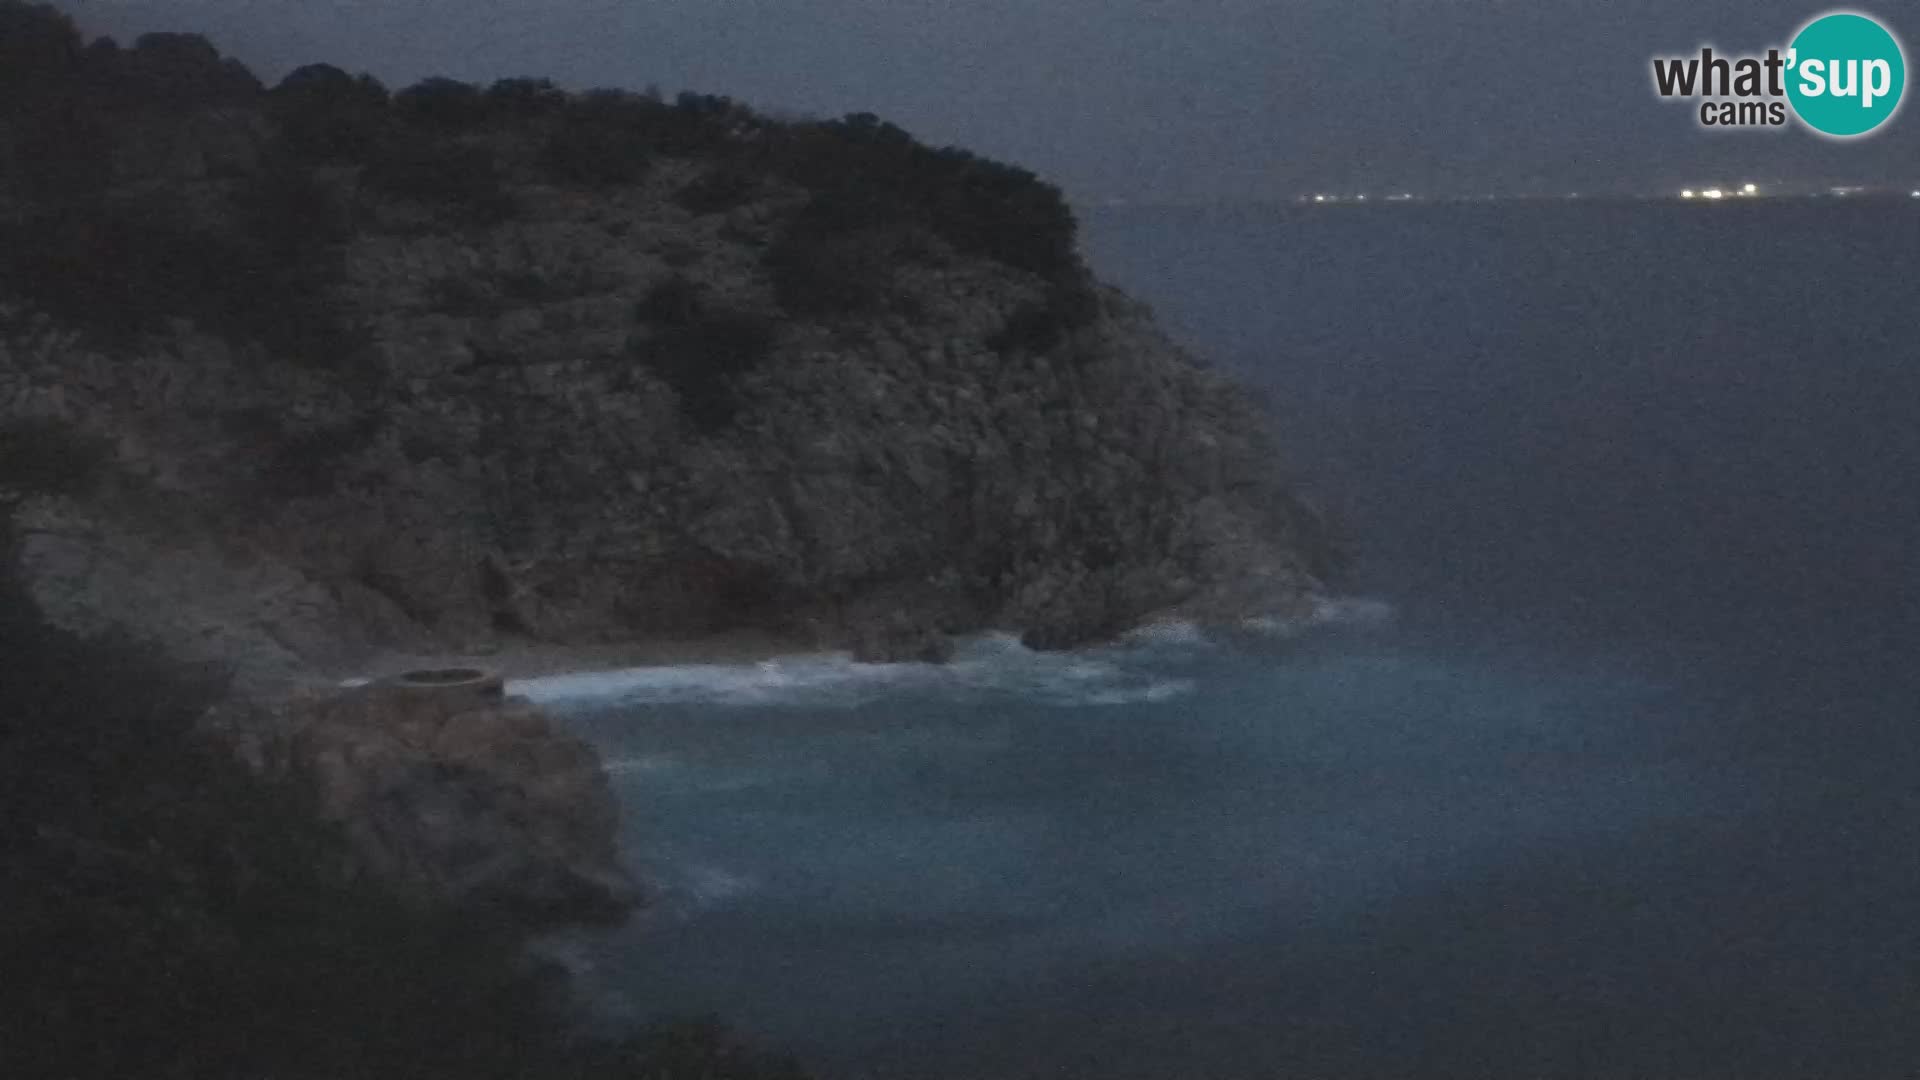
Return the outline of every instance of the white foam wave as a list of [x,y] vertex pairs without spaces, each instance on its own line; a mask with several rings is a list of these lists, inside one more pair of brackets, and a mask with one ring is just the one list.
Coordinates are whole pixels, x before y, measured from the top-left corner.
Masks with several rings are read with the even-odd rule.
[[550,706],[614,707],[638,704],[685,704],[748,707],[852,707],[891,696],[939,696],[968,702],[1002,695],[1063,705],[1116,705],[1169,700],[1193,690],[1193,683],[1138,670],[1113,653],[1042,653],[1027,649],[1011,634],[988,634],[967,642],[949,663],[860,664],[843,654],[797,656],[746,664],[717,664],[650,667],[519,680],[509,684],[510,692]]
[[[966,702],[1005,697],[1065,706],[1113,706],[1170,701],[1195,691],[1196,683],[1154,669],[1154,663],[1212,645],[1204,628],[1187,620],[1162,620],[1135,629],[1116,647],[1064,653],[1035,652],[1010,633],[986,633],[964,643],[950,663],[865,664],[839,653],[789,656],[752,663],[655,666],[517,680],[509,684],[509,691],[549,706],[600,707],[674,704],[744,707],[810,707],[849,708],[891,697],[937,697]],[[1318,627],[1369,627],[1392,621],[1392,606],[1369,598],[1319,597],[1306,617],[1246,619],[1243,630],[1271,637],[1294,637]]]
[[1372,598],[1316,596],[1312,600],[1309,612],[1300,616],[1267,615],[1244,619],[1240,625],[1243,630],[1263,636],[1285,639],[1299,637],[1319,629],[1364,628],[1383,626],[1392,622],[1396,616],[1395,609],[1387,602]]
[[1152,682],[1136,688],[1096,692],[1070,704],[1094,706],[1113,706],[1143,703],[1157,703],[1171,700],[1187,695],[1195,689],[1195,681],[1188,679],[1167,679]]
[[710,865],[696,865],[685,868],[683,887],[695,902],[703,905],[726,901],[756,892],[760,886],[756,878]]
[[860,665],[839,654],[782,658],[749,664],[712,664],[655,666],[517,680],[509,685],[510,692],[546,705],[596,701],[664,704],[675,703],[747,706],[822,702],[860,697],[899,681],[902,669],[919,665]]
[[1392,622],[1397,615],[1391,603],[1378,599],[1361,597],[1322,597],[1314,599],[1313,621],[1322,625],[1374,626]]
[[1128,632],[1122,639],[1126,644],[1149,646],[1165,646],[1185,648],[1204,646],[1210,643],[1203,629],[1194,620],[1166,619],[1146,623]]

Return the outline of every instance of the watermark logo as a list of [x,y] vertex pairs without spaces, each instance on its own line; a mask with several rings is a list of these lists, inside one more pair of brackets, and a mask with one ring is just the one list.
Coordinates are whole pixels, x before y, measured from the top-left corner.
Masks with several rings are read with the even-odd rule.
[[1906,61],[1900,42],[1882,22],[1857,12],[1841,11],[1820,16],[1803,27],[1785,48],[1771,48],[1763,55],[1723,56],[1706,46],[1697,56],[1657,57],[1652,61],[1654,88],[1662,99],[1697,99],[1699,123],[1706,128],[1785,127],[1791,114],[1816,133],[1833,138],[1853,138],[1879,130],[1899,111],[1906,87]]
[[1845,139],[1875,131],[1894,116],[1905,93],[1906,68],[1903,50],[1890,31],[1872,18],[1844,11],[1818,18],[1799,33],[1789,51],[1788,66],[1795,69],[1798,77],[1788,81],[1788,94],[1795,112],[1805,124],[1826,135]]

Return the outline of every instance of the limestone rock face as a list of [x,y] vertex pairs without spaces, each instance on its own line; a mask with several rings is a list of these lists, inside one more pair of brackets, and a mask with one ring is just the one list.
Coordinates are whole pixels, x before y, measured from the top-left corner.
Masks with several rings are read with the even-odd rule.
[[310,792],[321,815],[342,827],[362,871],[424,899],[472,908],[495,909],[535,924],[619,919],[640,901],[640,890],[617,860],[617,807],[595,751],[524,700],[376,685],[355,690],[304,695],[278,706],[270,723],[247,723],[242,741],[254,766]]
[[[111,445],[115,480],[96,495],[66,502],[28,529],[30,572],[56,621],[77,626],[127,626],[183,657],[221,659],[245,676],[348,666],[386,650],[485,652],[507,637],[575,644],[753,628],[879,659],[939,657],[948,635],[1003,628],[1046,648],[1080,645],[1172,608],[1219,619],[1298,604],[1324,572],[1318,522],[1279,467],[1264,417],[1239,388],[1168,341],[1142,305],[1091,284],[1085,319],[1050,336],[1011,333],[1058,283],[927,236],[886,270],[887,304],[853,315],[786,311],[766,254],[808,202],[809,193],[770,174],[727,213],[692,212],[678,195],[712,163],[667,155],[633,181],[585,192],[541,179],[538,138],[489,135],[513,213],[480,222],[382,191],[349,166],[314,174],[349,203],[351,224],[324,252],[339,274],[319,298],[357,342],[338,356],[282,355],[294,346],[202,319],[112,342],[0,292],[0,421],[55,420]],[[188,164],[154,169],[210,228],[237,227],[258,120],[229,140],[204,116],[131,132],[125,145]],[[702,422],[683,373],[690,363],[657,291],[667,287],[765,331],[765,354],[723,382],[734,407],[723,423]]]
[[[525,703],[375,689],[305,693],[391,654],[484,653],[511,639],[566,645],[746,630],[884,661],[941,661],[956,634],[1011,629],[1037,648],[1074,648],[1169,610],[1220,621],[1299,608],[1327,567],[1322,525],[1277,463],[1266,420],[1244,392],[1166,339],[1143,306],[1092,280],[1070,250],[1071,220],[1033,180],[904,143],[905,133],[862,122],[824,142],[826,127],[702,120],[705,143],[655,131],[642,168],[584,183],[551,167],[568,127],[533,115],[453,132],[406,121],[356,152],[296,153],[276,105],[232,87],[218,108],[180,107],[101,120],[112,147],[100,192],[42,203],[9,121],[0,125],[0,449],[41,455],[27,470],[0,459],[0,508],[11,514],[25,583],[52,623],[84,633],[123,631],[180,659],[224,666],[240,691],[226,735],[263,771],[301,783],[350,835],[363,869],[427,896],[547,915],[614,914],[634,896],[614,857],[615,809],[593,752]],[[63,437],[101,448],[104,476],[29,490],[9,476],[61,477]],[[847,201],[890,172],[915,178],[932,166],[950,186]],[[1006,239],[1034,225],[1058,241],[1039,262]],[[636,112],[683,127],[708,108],[697,101]],[[804,295],[820,276],[856,301],[827,309]],[[758,168],[732,189],[716,211],[713,177]]]
[[370,652],[424,644],[432,641],[386,596],[351,581],[323,579],[240,537],[226,535],[191,519],[172,522],[68,499],[33,500],[16,511],[13,523],[22,575],[44,615],[58,625],[83,634],[123,633],[165,647],[177,661],[223,669],[244,696],[266,696],[305,680],[315,665],[341,665]]
[[1060,191],[1026,171],[924,143],[866,113],[834,121],[775,119],[719,98],[547,92],[528,82],[390,95],[375,83],[312,71],[271,93],[202,37],[146,34],[133,48],[50,58],[0,102],[0,510],[24,586],[50,623],[83,634],[125,634],[180,661],[224,669],[235,692],[207,721],[256,771],[302,790],[346,834],[357,871],[435,903],[502,910],[534,923],[620,917],[639,897],[617,856],[617,808],[595,752],[528,703],[447,685],[340,686],[398,655],[485,655],[515,643],[560,647],[737,632],[889,662],[943,662],[960,634],[1011,630],[1036,649],[1073,649],[1168,612],[1220,622],[1301,610],[1332,563],[1323,524],[1279,465],[1263,412],[1238,387],[1167,340],[1144,307],[1093,279],[1073,246],[1076,225]]

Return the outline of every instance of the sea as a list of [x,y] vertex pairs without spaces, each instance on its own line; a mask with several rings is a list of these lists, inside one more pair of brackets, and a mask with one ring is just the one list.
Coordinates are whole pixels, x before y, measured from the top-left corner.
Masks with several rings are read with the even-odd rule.
[[1829,199],[1712,204],[1575,202],[1083,210],[1083,246],[1094,270],[1153,306],[1169,332],[1267,398],[1291,469],[1356,537],[1358,566],[1310,627],[1253,624],[1229,635],[1163,623],[1106,647],[1043,656],[996,635],[967,642],[952,665],[857,665],[833,655],[617,672],[517,683],[600,746],[624,808],[628,860],[661,887],[656,904],[626,927],[553,939],[597,1024],[713,1014],[825,1076],[960,1078],[1711,1077],[1920,1077],[1920,202]]

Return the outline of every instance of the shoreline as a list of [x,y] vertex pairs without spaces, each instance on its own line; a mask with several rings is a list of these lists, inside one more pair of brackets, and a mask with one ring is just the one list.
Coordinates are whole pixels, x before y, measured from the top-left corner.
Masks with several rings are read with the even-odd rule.
[[[330,668],[321,674],[333,686],[353,686],[415,670],[478,668],[500,676],[508,684],[542,678],[646,668],[753,665],[783,659],[827,656],[845,653],[796,636],[746,629],[686,638],[661,637],[597,644],[564,644],[512,638],[487,651],[391,652],[376,654],[358,666]],[[1137,640],[1171,628],[1219,634],[1226,640],[1237,634],[1284,640],[1320,629],[1391,622],[1394,609],[1390,604],[1373,598],[1315,595],[1308,614],[1266,614],[1225,621],[1195,619],[1171,612],[1144,620],[1110,642]]]
[[630,668],[751,664],[787,657],[818,654],[823,650],[802,640],[759,631],[744,630],[689,638],[654,638],[603,644],[560,644],[518,639],[504,641],[496,648],[484,652],[386,653],[376,655],[355,669],[337,668],[324,673],[338,685],[353,685],[358,680],[378,680],[412,670],[478,667],[500,676],[508,683],[546,677],[603,672]]

